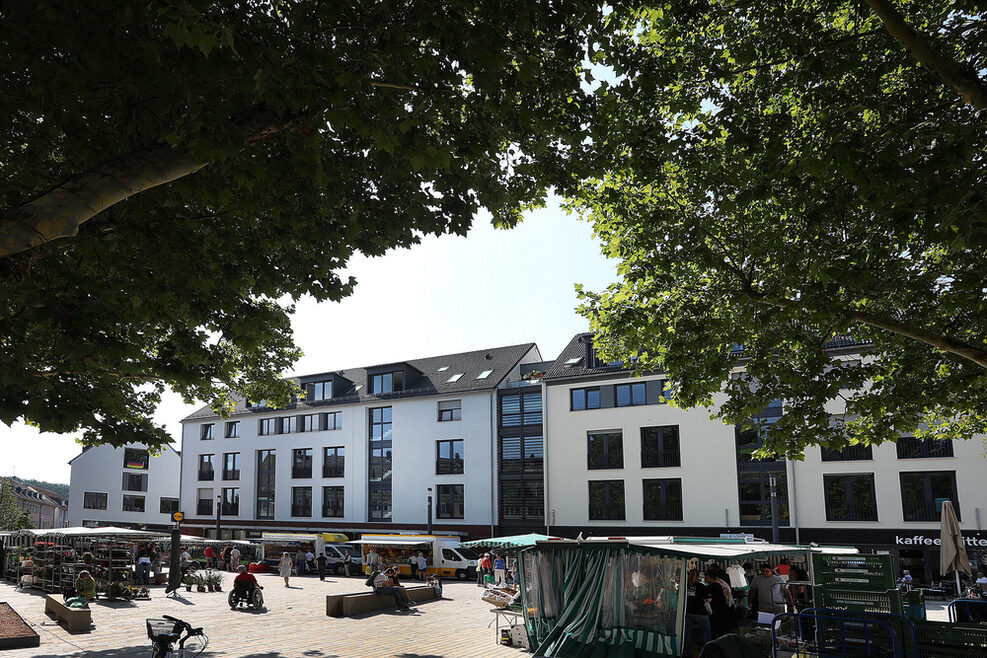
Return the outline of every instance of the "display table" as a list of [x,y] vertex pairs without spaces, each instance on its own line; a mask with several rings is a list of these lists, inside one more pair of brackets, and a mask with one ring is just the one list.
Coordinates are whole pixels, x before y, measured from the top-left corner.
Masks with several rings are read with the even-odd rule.
[[501,643],[501,621],[505,622],[505,628],[512,629],[520,622],[523,626],[523,613],[520,611],[510,610],[499,608],[493,608],[489,611],[494,612],[495,618],[492,623],[496,624],[495,633],[497,645]]

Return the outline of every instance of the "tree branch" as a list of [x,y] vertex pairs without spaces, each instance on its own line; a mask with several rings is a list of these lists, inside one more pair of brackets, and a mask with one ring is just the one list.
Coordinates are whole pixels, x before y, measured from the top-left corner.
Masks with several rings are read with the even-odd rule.
[[[865,312],[851,309],[836,309],[842,311],[850,319],[872,327],[888,331],[943,350],[973,362],[982,367],[987,368],[987,349],[971,345],[962,341],[902,322]],[[774,307],[812,312],[812,309],[797,301],[783,297],[770,297],[749,289],[742,292],[757,303]]]
[[940,52],[932,44],[931,37],[916,30],[909,25],[902,14],[887,0],[867,0],[867,2],[880,19],[888,33],[901,44],[925,67],[933,73],[945,84],[958,93],[964,102],[979,110],[987,109],[987,87],[976,73]]

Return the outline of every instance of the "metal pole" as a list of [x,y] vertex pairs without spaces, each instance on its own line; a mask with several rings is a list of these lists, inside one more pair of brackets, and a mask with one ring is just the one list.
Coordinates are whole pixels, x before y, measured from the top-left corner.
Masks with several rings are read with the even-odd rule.
[[181,535],[180,522],[174,524],[171,534],[171,540],[168,583],[166,589],[166,595],[178,590],[181,584],[182,576],[180,572]]
[[221,539],[221,516],[222,498],[222,494],[218,494],[217,497],[216,520],[216,538],[217,540]]
[[777,483],[775,475],[771,475],[769,479],[770,485],[771,522],[772,526],[772,542],[776,544],[779,542],[779,530],[777,514]]
[[427,533],[425,534],[432,535],[432,508],[433,504],[432,493],[432,488],[430,487],[426,489],[428,493],[427,498]]

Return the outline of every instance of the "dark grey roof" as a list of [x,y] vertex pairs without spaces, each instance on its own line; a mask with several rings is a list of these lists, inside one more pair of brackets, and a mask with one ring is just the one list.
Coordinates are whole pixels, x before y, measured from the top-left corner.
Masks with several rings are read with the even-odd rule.
[[[406,364],[422,374],[405,382],[405,389],[399,392],[377,395],[367,395],[367,371],[380,369],[381,365],[318,373],[324,375],[337,375],[353,383],[347,390],[339,391],[332,399],[308,404],[300,400],[292,407],[297,410],[314,410],[338,405],[413,397],[476,392],[495,389],[506,376],[530,350],[538,348],[534,342],[410,360],[385,365],[400,366]],[[218,417],[208,405],[185,417],[183,421]],[[259,412],[261,409],[247,409],[243,398],[238,398],[233,416]],[[477,376],[486,370],[493,370],[487,378],[478,381]],[[455,382],[448,382],[449,378],[462,372],[462,377]],[[312,376],[305,375],[292,378],[296,383]],[[438,372],[439,368],[448,366],[446,370]]]

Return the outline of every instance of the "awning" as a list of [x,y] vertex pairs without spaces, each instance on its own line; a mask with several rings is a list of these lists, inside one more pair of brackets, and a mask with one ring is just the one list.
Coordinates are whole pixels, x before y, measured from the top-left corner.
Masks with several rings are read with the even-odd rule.
[[118,537],[126,539],[131,539],[162,537],[167,537],[165,533],[144,531],[108,526],[106,527],[77,527],[42,529],[32,529],[20,531],[39,537],[50,535],[73,537]]
[[660,536],[660,537],[629,537],[618,538],[590,538],[583,540],[547,540],[536,544],[545,546],[560,545],[625,544],[648,549],[667,554],[712,558],[732,559],[753,558],[759,556],[792,554],[812,552],[832,554],[858,554],[859,550],[852,547],[832,547],[776,544],[764,542],[724,541],[710,541],[701,539]]
[[405,539],[393,537],[360,540],[348,542],[349,544],[360,545],[393,545],[397,546],[420,545],[426,545],[432,542],[420,539]]
[[536,533],[530,533],[528,534],[498,537],[471,541],[462,543],[461,546],[468,548],[473,548],[488,547],[493,549],[514,548],[521,548],[535,545],[536,542],[554,539],[558,538]]

